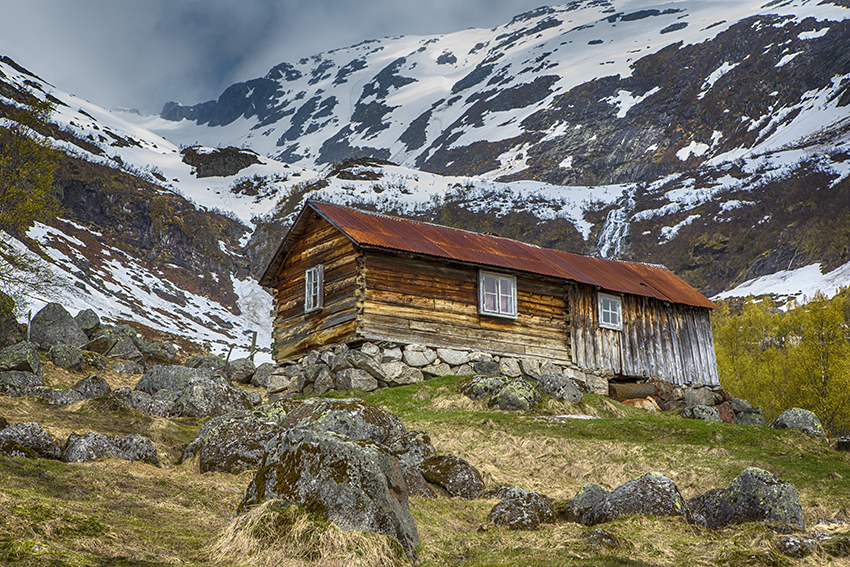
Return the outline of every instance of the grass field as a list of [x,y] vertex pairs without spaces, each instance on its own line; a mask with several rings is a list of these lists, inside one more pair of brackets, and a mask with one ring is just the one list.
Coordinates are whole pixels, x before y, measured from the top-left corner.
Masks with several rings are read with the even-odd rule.
[[[159,450],[162,468],[113,459],[81,464],[0,457],[0,566],[316,565],[387,565],[399,562],[396,546],[383,535],[349,533],[290,509],[231,525],[231,516],[253,474],[199,473],[195,461],[177,464],[184,448],[196,435],[204,420],[184,418],[168,419],[137,414],[93,412],[86,402],[67,407],[49,406],[35,399],[0,396],[0,415],[12,423],[35,421],[62,444],[69,433],[140,434],[150,437]],[[571,498],[584,483],[595,482],[610,488],[654,470],[674,480],[685,498],[726,485],[747,466],[758,466],[797,486],[808,527],[800,536],[820,531],[850,532],[850,525],[816,526],[823,519],[850,519],[850,454],[831,449],[827,442],[792,431],[685,420],[669,413],[646,413],[591,394],[578,406],[547,399],[532,412],[512,413],[493,410],[454,392],[455,377],[442,377],[420,384],[357,395],[398,415],[409,429],[427,430],[439,454],[455,454],[479,468],[487,486],[518,486],[546,494],[556,500]],[[497,501],[411,498],[410,505],[420,536],[419,565],[498,566],[580,565],[585,566],[850,565],[850,557],[836,558],[820,550],[804,558],[791,558],[776,551],[777,533],[767,524],[745,524],[714,532],[675,518],[625,517],[601,526],[609,536],[604,544],[595,529],[572,523],[549,524],[533,532],[512,532],[488,523],[488,513]],[[47,382],[60,387],[72,384],[85,374],[57,370],[46,363]],[[137,378],[101,372],[113,386],[134,385]],[[586,414],[599,420],[557,419],[564,414]]]

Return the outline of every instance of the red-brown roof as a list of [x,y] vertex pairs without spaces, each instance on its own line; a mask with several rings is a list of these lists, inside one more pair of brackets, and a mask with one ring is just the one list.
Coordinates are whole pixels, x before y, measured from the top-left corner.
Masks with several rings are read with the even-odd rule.
[[[638,263],[594,258],[536,246],[510,239],[482,234],[319,202],[312,201],[307,204],[351,239],[355,244],[439,257],[466,263],[542,275],[579,282],[611,291],[656,298],[665,301],[712,309],[718,306],[664,267]],[[261,281],[269,275],[268,269]],[[283,244],[277,255],[283,252]]]

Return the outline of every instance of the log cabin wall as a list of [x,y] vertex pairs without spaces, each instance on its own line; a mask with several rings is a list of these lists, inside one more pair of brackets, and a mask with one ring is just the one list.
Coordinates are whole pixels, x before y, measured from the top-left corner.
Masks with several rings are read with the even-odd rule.
[[589,369],[608,369],[625,376],[644,378],[656,377],[680,385],[691,383],[719,384],[719,379],[712,335],[709,309],[666,303],[653,298],[631,295],[622,295],[623,330],[619,331],[599,327],[597,290],[589,286],[576,285],[571,294],[572,328],[572,347],[575,355],[574,361],[578,366]]
[[[569,302],[564,282],[551,278],[517,274],[517,319],[510,319],[478,314],[478,268],[460,263],[428,257],[368,249],[360,259],[365,291],[357,329],[358,338],[374,341],[385,340],[404,343],[414,343],[451,348],[472,348],[499,355],[526,357],[542,357],[564,361],[571,361],[569,333]],[[486,270],[495,273],[513,274],[493,269]]]
[[[357,305],[362,293],[358,292],[357,265],[358,253],[350,239],[314,212],[307,220],[302,233],[286,256],[278,275],[273,311],[273,357],[279,362],[291,359],[311,349],[324,345],[345,342],[353,338],[356,325]],[[307,270],[320,264],[324,265],[323,308],[305,314],[305,274]]]

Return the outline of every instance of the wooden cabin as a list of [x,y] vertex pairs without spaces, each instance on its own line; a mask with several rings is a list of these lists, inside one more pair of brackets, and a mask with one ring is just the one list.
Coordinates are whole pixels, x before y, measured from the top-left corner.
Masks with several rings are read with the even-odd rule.
[[479,350],[502,356],[531,357],[573,364],[587,370],[608,369],[621,376],[639,378],[657,377],[677,384],[719,384],[710,320],[715,304],[664,267],[593,258],[496,237],[310,200],[303,208],[259,281],[274,292],[273,352],[277,362],[289,361],[316,347],[333,344],[390,341],[396,343]]

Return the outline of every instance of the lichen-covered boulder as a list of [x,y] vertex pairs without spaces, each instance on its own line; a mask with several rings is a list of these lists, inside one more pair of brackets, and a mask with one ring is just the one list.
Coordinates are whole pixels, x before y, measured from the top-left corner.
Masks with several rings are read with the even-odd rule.
[[249,384],[255,371],[255,366],[253,362],[250,358],[243,358],[230,361],[227,365],[226,369],[228,379],[232,382]]
[[46,350],[58,344],[66,344],[80,347],[88,342],[88,338],[74,319],[60,303],[48,303],[32,319],[30,326],[30,340],[41,348]]
[[33,373],[43,380],[43,372],[36,345],[30,342],[25,341],[13,345],[0,351],[0,372],[11,371],[20,371]]
[[491,396],[503,388],[509,380],[506,376],[476,374],[459,380],[456,385],[457,392],[475,400]]
[[826,434],[819,419],[813,412],[799,408],[791,408],[781,413],[770,425],[771,428],[780,429],[797,429],[809,435],[817,437],[826,438]]
[[10,425],[0,430],[0,454],[21,458],[35,458],[60,459],[62,451],[58,444],[43,430],[39,424],[31,422]]
[[542,392],[562,401],[567,401],[574,404],[581,402],[583,395],[581,391],[573,381],[561,373],[548,373],[540,376],[537,382],[537,388]]
[[609,491],[600,485],[595,483],[587,483],[581,487],[576,496],[569,500],[556,503],[555,508],[555,512],[559,519],[572,522],[586,524],[585,515],[598,504],[602,502],[609,493]]
[[766,425],[766,421],[764,417],[763,409],[760,407],[754,408],[748,401],[737,398],[730,398],[729,404],[735,416],[735,423],[743,425],[758,425],[762,426]]
[[66,443],[61,459],[66,462],[88,462],[109,457],[132,461],[140,461],[159,466],[158,456],[154,447],[150,440],[136,434],[132,434],[122,439],[117,436],[110,437],[96,432],[88,432],[83,435],[71,434]]
[[281,431],[281,425],[286,415],[301,402],[286,400],[258,407],[251,411],[243,410],[228,413],[211,419],[204,424],[196,438],[185,450],[181,460],[185,461],[197,455],[199,468],[202,473],[211,471],[237,473],[258,467],[265,452],[265,444]]
[[589,510],[582,518],[584,524],[593,525],[611,521],[622,515],[675,516],[683,516],[687,514],[687,507],[675,483],[667,477],[656,472],[651,472],[638,478],[626,482],[605,495],[603,499]]
[[144,359],[150,364],[154,363],[169,364],[174,362],[177,357],[177,349],[173,344],[166,342],[159,342],[148,340],[134,335],[133,340],[136,347]]
[[479,471],[467,461],[455,456],[444,455],[432,457],[425,460],[422,465],[422,474],[426,480],[439,486],[448,492],[450,496],[466,499],[476,499],[484,489],[484,483]]
[[532,408],[540,402],[541,398],[539,392],[528,382],[521,378],[517,378],[509,381],[500,389],[492,395],[488,401],[488,406],[492,408],[496,408],[507,411],[528,410]]
[[162,390],[170,390],[180,392],[186,388],[190,381],[201,378],[211,378],[214,374],[210,370],[198,369],[174,365],[156,365],[142,376],[134,389],[153,395]]
[[410,431],[390,440],[387,445],[400,464],[409,494],[427,497],[432,497],[436,495],[421,472],[422,466],[426,459],[436,455],[436,451],[428,434],[423,431]]
[[110,385],[104,379],[97,375],[90,375],[74,384],[71,388],[81,394],[83,398],[90,399],[107,395],[111,389]]
[[722,422],[718,411],[715,407],[702,405],[696,405],[685,408],[682,412],[682,417],[689,419],[694,419],[713,422]]
[[224,372],[225,362],[221,357],[213,355],[199,355],[197,356],[188,358],[185,363],[186,367],[197,369],[203,369],[215,372]]
[[195,378],[190,381],[175,400],[171,410],[172,415],[183,417],[216,417],[237,410],[248,410],[254,407],[246,392],[229,384],[225,379],[219,376],[214,376],[209,378]]
[[39,398],[45,401],[50,405],[69,405],[84,400],[83,396],[78,392],[72,389],[53,388],[42,386],[30,389],[26,395]]
[[135,411],[148,415],[163,417],[170,416],[174,400],[163,397],[156,398],[148,393],[126,387],[122,387],[108,393],[106,396],[92,400],[85,405],[88,409],[98,412],[118,412],[125,413]]
[[112,358],[118,358],[135,361],[141,363],[144,359],[144,357],[137,347],[136,343],[138,336],[135,330],[127,324],[121,324],[120,325],[103,327],[95,332],[92,336],[88,344],[87,349]]
[[386,448],[373,442],[350,440],[336,433],[297,428],[280,433],[268,443],[264,457],[255,476],[247,488],[236,513],[242,513],[251,507],[269,499],[277,499],[300,506],[333,522],[343,529],[376,532],[390,535],[399,541],[410,559],[414,561],[419,539],[415,524],[409,510],[406,490],[398,462]]
[[300,428],[311,428],[317,431],[332,431],[352,440],[366,440],[386,446],[391,440],[402,436],[407,432],[405,426],[397,416],[377,406],[356,398],[340,399],[313,398],[305,400],[284,418],[283,427],[287,429]]
[[691,521],[713,529],[728,525],[756,521],[787,524],[799,528],[806,528],[798,493],[793,484],[781,481],[769,472],[753,467],[746,469],[724,489],[715,489],[690,499],[687,503],[691,516]]
[[57,344],[50,348],[48,355],[49,360],[56,366],[64,369],[73,370],[81,370],[83,361],[83,352],[78,346],[62,344]]
[[83,310],[80,310],[74,318],[81,330],[85,333],[87,337],[91,337],[95,331],[96,331],[100,328],[101,324],[100,318],[94,310],[90,309]]
[[490,521],[497,525],[504,526],[512,530],[534,530],[542,524],[554,522],[553,503],[551,498],[519,487],[515,487],[508,490],[506,494],[499,503],[494,506],[489,515]]
[[42,379],[38,376],[30,372],[13,370],[0,372],[0,392],[15,397],[19,397],[26,396],[31,389],[42,386]]

